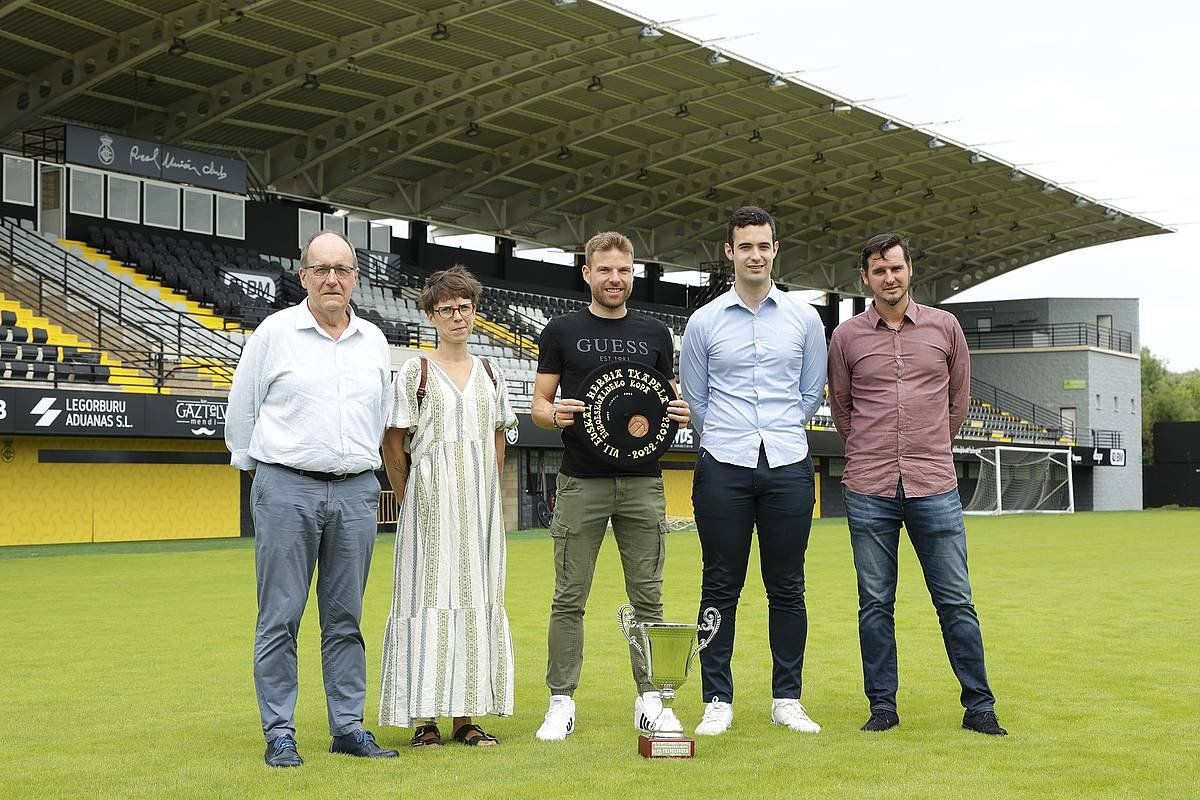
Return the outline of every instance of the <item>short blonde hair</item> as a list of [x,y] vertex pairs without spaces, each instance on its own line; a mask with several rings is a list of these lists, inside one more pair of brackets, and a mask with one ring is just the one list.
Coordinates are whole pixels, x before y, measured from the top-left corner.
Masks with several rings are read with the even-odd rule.
[[632,258],[634,254],[633,244],[627,236],[618,232],[606,231],[594,235],[587,243],[585,249],[585,259],[587,264],[591,264],[595,253],[614,249],[628,255]]

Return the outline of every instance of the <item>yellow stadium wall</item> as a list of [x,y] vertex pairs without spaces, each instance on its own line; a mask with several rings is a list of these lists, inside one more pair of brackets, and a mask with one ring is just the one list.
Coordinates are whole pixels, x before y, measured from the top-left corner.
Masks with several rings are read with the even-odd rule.
[[[662,470],[666,503],[666,515],[677,517],[693,517],[693,511],[691,499],[695,456],[689,453],[666,453],[661,461],[677,464],[686,464],[689,468],[666,468]],[[814,479],[815,501],[813,519],[821,517],[821,475],[815,470],[820,464],[820,458],[814,458]]]
[[233,537],[240,534],[240,493],[239,472],[226,464],[39,463],[39,450],[198,452],[225,453],[222,442],[160,439],[121,439],[17,436],[5,441],[0,466],[0,479],[5,487],[4,514],[0,516],[0,546],[80,542]]

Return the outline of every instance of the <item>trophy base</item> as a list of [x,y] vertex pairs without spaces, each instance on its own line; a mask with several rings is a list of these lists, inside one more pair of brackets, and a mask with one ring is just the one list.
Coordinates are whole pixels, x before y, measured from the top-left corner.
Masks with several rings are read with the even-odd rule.
[[665,758],[693,758],[695,751],[695,741],[682,735],[676,736],[653,736],[641,735],[638,739],[638,751],[641,756],[648,759]]

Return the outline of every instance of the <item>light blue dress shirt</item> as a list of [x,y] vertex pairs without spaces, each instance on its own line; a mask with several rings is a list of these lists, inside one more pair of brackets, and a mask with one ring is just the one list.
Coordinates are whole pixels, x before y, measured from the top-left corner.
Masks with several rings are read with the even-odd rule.
[[720,462],[751,468],[757,466],[761,443],[771,468],[803,461],[809,451],[804,423],[819,409],[826,380],[827,348],[822,321],[814,307],[773,287],[756,312],[747,307],[733,288],[692,314],[683,337],[680,362],[681,391],[690,404],[693,425],[701,434],[699,446]]

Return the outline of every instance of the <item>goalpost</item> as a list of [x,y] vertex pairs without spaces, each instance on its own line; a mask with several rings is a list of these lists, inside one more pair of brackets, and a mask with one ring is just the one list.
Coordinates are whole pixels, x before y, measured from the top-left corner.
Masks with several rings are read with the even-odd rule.
[[1071,453],[1069,449],[1043,449],[997,446],[979,450],[980,472],[974,495],[963,511],[969,514],[1046,513],[1073,513],[1074,507]]

